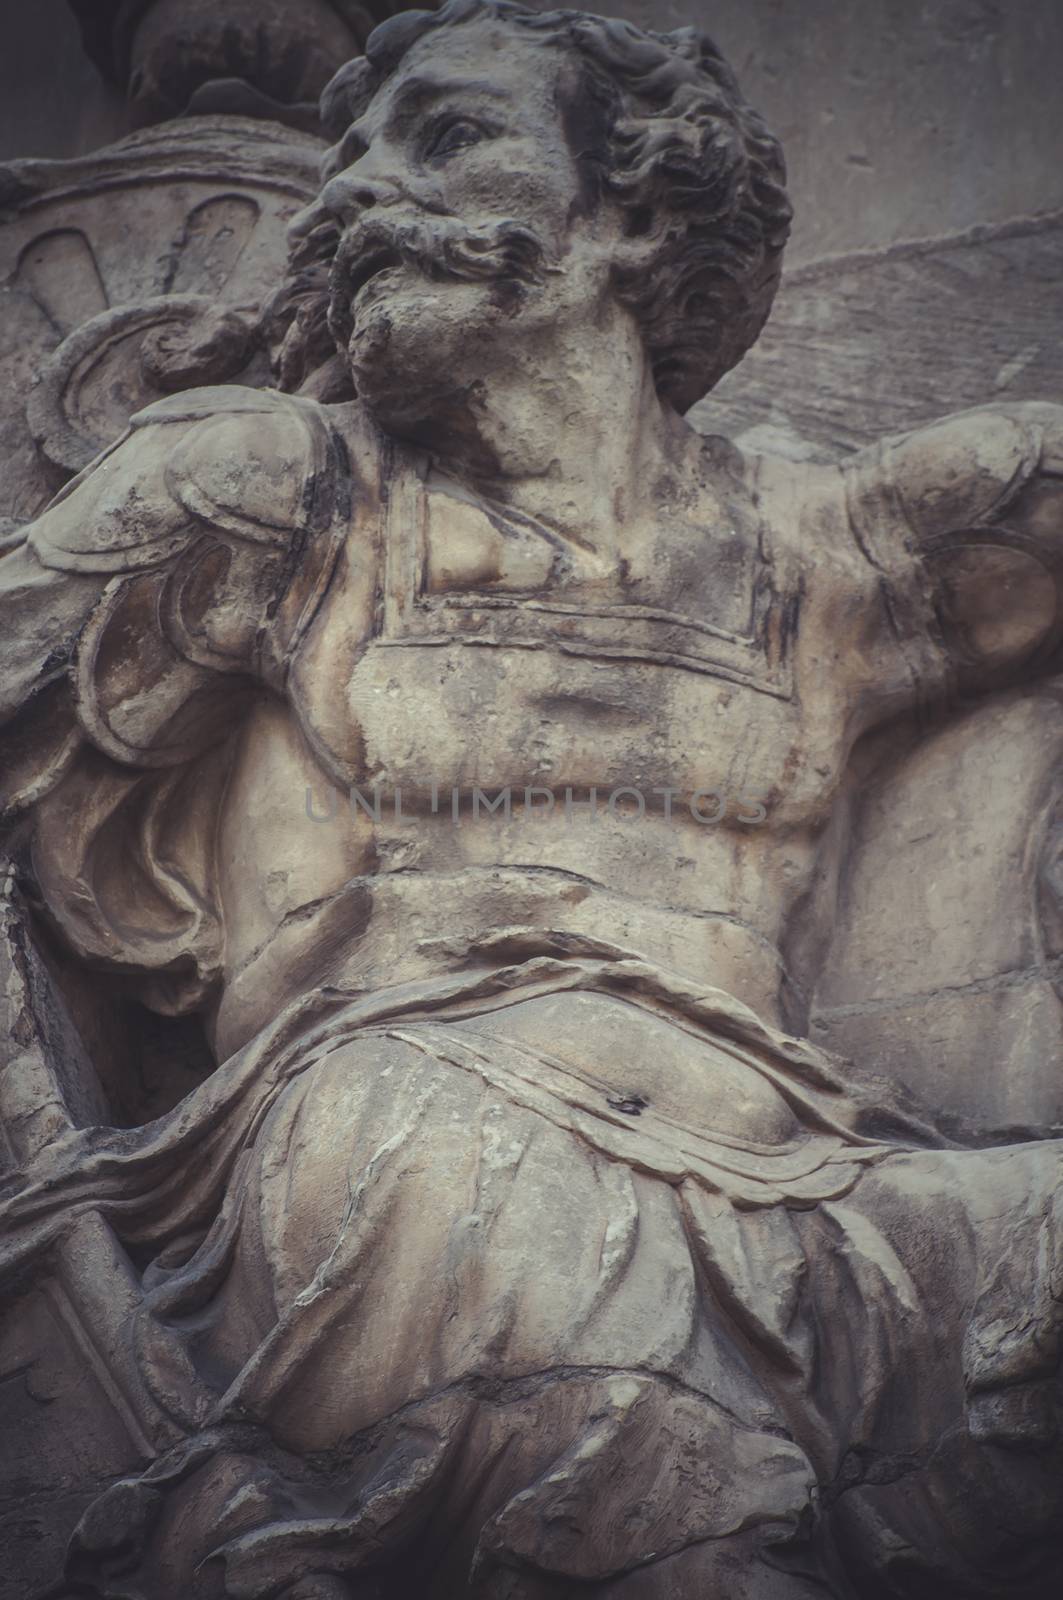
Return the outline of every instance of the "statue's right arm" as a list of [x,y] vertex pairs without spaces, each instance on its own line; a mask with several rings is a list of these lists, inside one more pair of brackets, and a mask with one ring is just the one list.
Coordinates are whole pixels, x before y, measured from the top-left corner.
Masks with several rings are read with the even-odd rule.
[[1059,673],[1063,660],[1063,407],[1047,401],[992,403],[885,440],[842,463],[851,531],[865,556],[877,590],[888,597],[884,615],[909,663],[923,663],[949,692],[980,693]]
[[269,392],[220,388],[176,396],[134,417],[128,434],[66,488],[28,529],[26,539],[0,561],[0,814],[15,815],[49,791],[86,741],[124,765],[146,767],[178,765],[232,727],[232,700],[252,684],[282,689],[288,662],[318,604],[350,521],[351,465],[322,408]]

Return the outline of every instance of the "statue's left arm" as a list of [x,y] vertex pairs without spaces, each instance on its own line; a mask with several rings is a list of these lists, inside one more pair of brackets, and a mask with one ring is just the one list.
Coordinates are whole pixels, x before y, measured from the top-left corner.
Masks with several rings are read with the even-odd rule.
[[0,849],[32,854],[34,882],[78,957],[141,973],[140,999],[161,1009],[194,1008],[218,977],[222,938],[214,885],[212,828],[235,735],[247,713],[271,696],[286,696],[290,665],[323,597],[348,531],[354,482],[349,449],[322,407],[272,392],[221,387],[172,396],[132,418],[128,433],[46,507],[0,567]]
[[1063,669],[1063,407],[1044,401],[985,406],[888,440],[845,463],[850,525],[884,588],[905,599],[889,608],[899,627],[910,635],[917,621],[941,656],[954,687],[977,690]]

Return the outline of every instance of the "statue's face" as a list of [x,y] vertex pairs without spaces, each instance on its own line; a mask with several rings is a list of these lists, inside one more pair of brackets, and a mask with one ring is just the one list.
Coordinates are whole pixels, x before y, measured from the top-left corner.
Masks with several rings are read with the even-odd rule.
[[439,30],[419,40],[347,135],[342,153],[350,163],[324,187],[322,200],[345,224],[335,269],[334,307],[348,305],[349,353],[357,389],[383,424],[397,431],[430,429],[430,417],[491,378],[491,361],[519,359],[531,382],[557,362],[547,357],[546,342],[594,314],[594,299],[605,292],[620,219],[610,204],[592,205],[567,132],[579,115],[576,63],[567,53],[489,19]]

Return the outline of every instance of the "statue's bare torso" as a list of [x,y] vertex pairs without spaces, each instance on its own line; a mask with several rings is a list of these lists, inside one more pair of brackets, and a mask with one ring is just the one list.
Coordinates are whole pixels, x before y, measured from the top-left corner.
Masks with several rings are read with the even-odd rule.
[[770,1019],[800,1025],[800,975],[788,972],[784,946],[795,907],[806,906],[854,737],[912,690],[908,671],[877,592],[877,574],[849,531],[839,472],[743,458],[723,441],[705,441],[698,493],[665,483],[658,529],[618,528],[615,552],[588,551],[470,496],[413,457],[395,467],[389,506],[355,513],[345,555],[295,671],[304,733],[277,703],[263,704],[249,720],[233,770],[220,835],[230,992],[220,1019],[228,1046],[268,1019],[241,999],[253,992],[274,1004],[287,974],[328,969],[333,981],[380,982],[389,968],[420,969],[437,946],[512,925],[575,932],[633,948],[705,984],[726,989]]
[[[373,988],[437,969],[444,953],[509,926],[604,940],[734,996],[763,1017],[799,1033],[830,923],[852,749],[863,732],[919,706],[940,712],[956,684],[980,689],[1050,664],[1056,644],[1057,411],[1038,405],[969,413],[829,468],[753,457],[684,429],[652,488],[653,514],[632,514],[619,494],[592,541],[482,496],[410,448],[385,441],[359,410],[234,390],[206,392],[145,412],[132,437],[39,521],[26,556],[29,595],[41,570],[72,574],[69,605],[95,618],[80,636],[77,672],[85,728],[99,748],[136,770],[208,759],[218,791],[207,841],[198,811],[167,810],[168,856],[193,884],[205,849],[216,863],[200,971],[212,974],[216,1048],[222,1057],[255,1035],[289,1002],[326,983]],[[62,798],[42,813],[41,873],[53,904],[76,894],[96,825]],[[109,951],[113,911],[92,941]]]

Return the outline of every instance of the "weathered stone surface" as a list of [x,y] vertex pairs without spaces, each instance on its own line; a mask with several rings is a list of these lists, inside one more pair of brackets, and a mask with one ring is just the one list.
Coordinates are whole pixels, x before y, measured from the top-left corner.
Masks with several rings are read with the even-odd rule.
[[313,191],[321,146],[314,138],[262,122],[203,118],[136,135],[75,162],[20,161],[0,168],[0,441],[5,463],[0,489],[0,532],[10,533],[39,510],[58,486],[121,433],[133,412],[171,389],[237,376],[254,384],[270,376],[256,332],[259,306],[283,267],[286,225]]
[[[950,1128],[971,1134],[1059,1125],[1057,887],[1046,888],[1038,852],[1050,849],[1061,751],[1055,729],[1059,685],[969,712],[945,734],[916,728],[888,742],[857,794],[850,870],[831,947],[813,1004],[813,1036],[869,1072],[883,1072],[938,1107]],[[801,268],[785,280],[769,326],[754,352],[690,415],[694,425],[794,459],[838,460],[886,432],[928,424],[946,396],[957,407],[986,399],[1035,400],[1062,393],[1063,220],[1051,216]]]
[[1057,868],[1059,775],[1063,744],[1057,683],[971,709],[933,737],[915,730],[892,746],[861,780],[854,798],[850,867],[838,902],[829,956],[816,987],[811,1036],[850,1059],[856,1072],[884,1074],[930,1106],[950,1133],[962,1138],[1019,1137],[1063,1125],[1059,1064],[1060,888]]
[[[31,165],[8,179],[23,297],[64,337],[30,403],[1,582],[0,800],[7,857],[0,1114],[8,1147],[0,1265],[12,1290],[7,1372],[51,1478],[11,1454],[5,1481],[20,1582],[127,1600],[606,1596],[642,1600],[1055,1596],[1063,1561],[1059,1380],[1063,1276],[1059,1076],[1050,1069],[1061,934],[1057,788],[1063,409],[1004,384],[980,407],[861,448],[874,400],[817,420],[786,356],[773,395],[756,375],[712,401],[736,438],[703,435],[682,418],[759,336],[789,223],[779,150],[715,51],[690,34],[654,37],[587,17],[473,3],[392,21],[326,91],[323,118],[337,139],[281,275],[275,241],[313,146],[297,145],[266,227],[238,249],[283,136],[234,124],[233,188],[215,170],[173,173],[174,134],[138,191],[178,200],[163,276],[101,306],[98,235],[36,219],[63,195],[63,173]],[[101,155],[96,190],[120,196],[148,141]],[[65,478],[129,423],[47,506],[41,472]],[[203,180],[220,226],[190,227]],[[901,321],[907,278],[881,264]],[[853,323],[868,281],[842,282]]]
[[1042,399],[1058,394],[1063,386],[1063,353],[1058,335],[1063,309],[1063,213],[978,228],[956,237],[905,244],[800,268],[785,278],[768,330],[749,357],[696,410],[691,419],[700,428],[738,437],[756,428],[765,447],[828,459],[871,442],[882,434],[922,426],[940,415],[942,395],[957,409],[996,399]]

